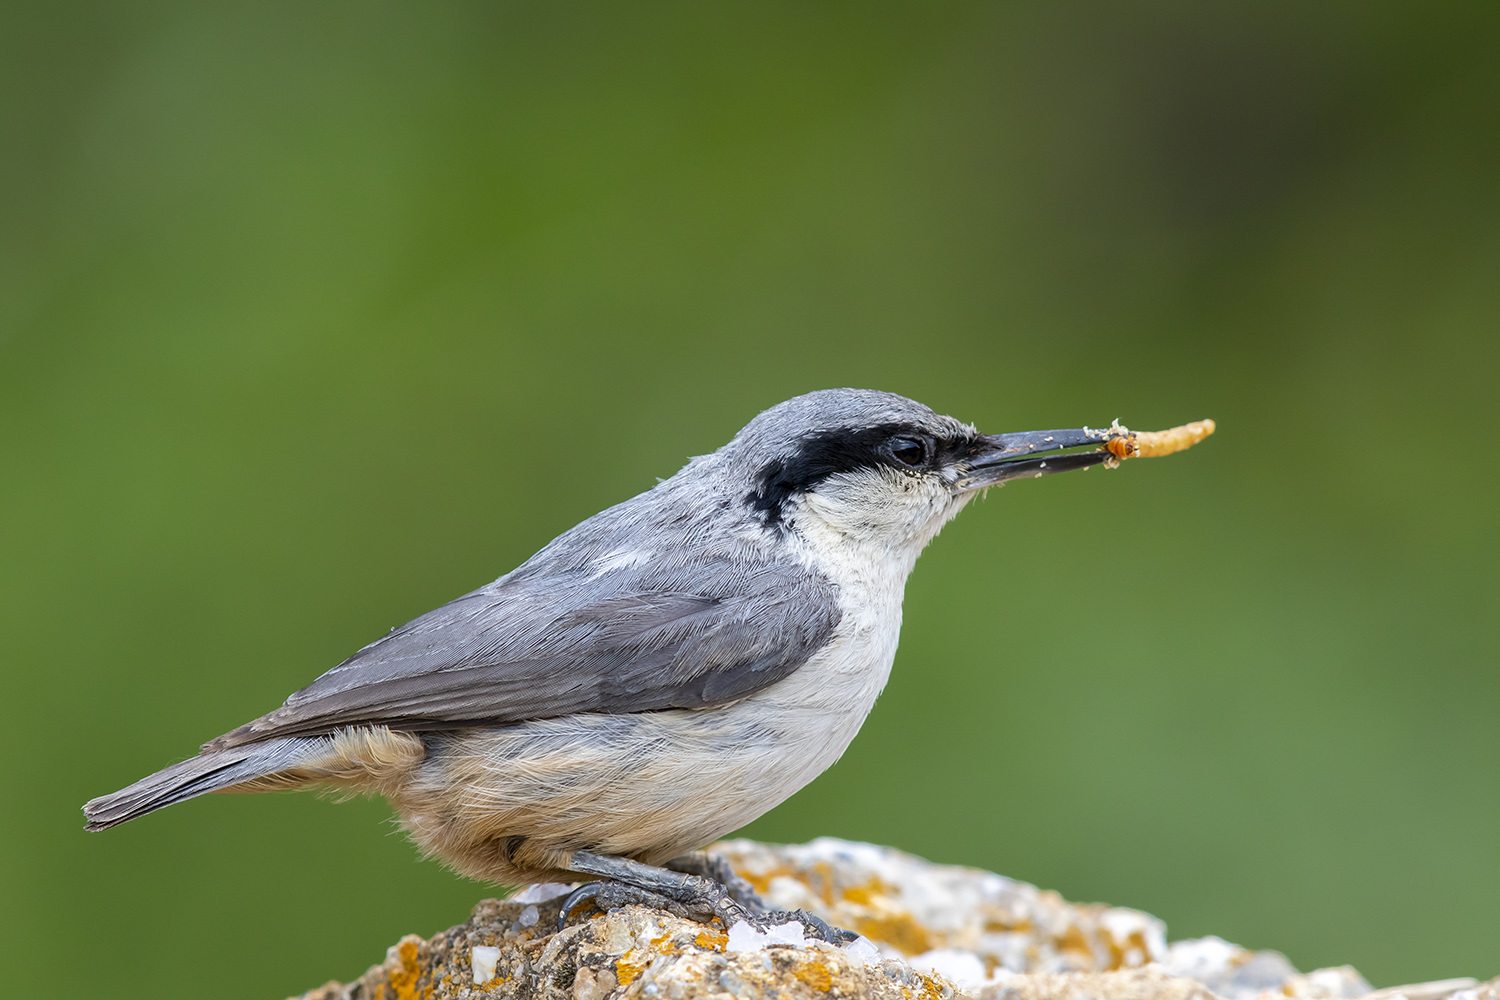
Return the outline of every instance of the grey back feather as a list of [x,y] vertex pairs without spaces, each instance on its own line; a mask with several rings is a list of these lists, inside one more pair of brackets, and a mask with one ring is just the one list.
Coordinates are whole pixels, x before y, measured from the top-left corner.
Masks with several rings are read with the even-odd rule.
[[[683,507],[669,490],[639,496],[574,528],[508,576],[424,615],[361,650],[288,699],[283,707],[204,746],[213,750],[271,737],[318,734],[349,724],[378,724],[415,731],[506,723],[583,712],[624,713],[670,708],[701,708],[738,700],[789,675],[829,639],[841,616],[835,590],[827,578],[748,538],[676,520]],[[617,551],[630,538],[639,550]]]
[[796,558],[752,512],[753,490],[767,468],[795,456],[805,441],[824,431],[902,422],[931,428],[938,434],[963,433],[965,426],[903,396],[869,390],[837,389],[802,395],[761,413],[719,451],[693,460],[673,478],[582,523],[555,539],[513,573],[406,624],[363,649],[288,699],[284,706],[209,743],[208,751],[270,738],[322,734],[346,725],[377,724],[417,731],[548,718],[578,712],[626,713],[671,708],[702,708],[741,699],[790,675],[830,638],[841,617],[837,593],[830,581]]

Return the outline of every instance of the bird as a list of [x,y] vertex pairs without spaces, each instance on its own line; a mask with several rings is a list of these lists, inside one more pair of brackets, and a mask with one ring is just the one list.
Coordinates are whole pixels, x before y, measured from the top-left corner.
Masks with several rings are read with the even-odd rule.
[[[973,497],[1010,480],[1118,463],[1134,436],[1118,425],[989,435],[913,400],[881,390],[842,388],[810,392],[765,409],[716,452],[693,458],[675,475],[567,530],[514,570],[380,637],[287,698],[282,706],[203,744],[198,754],[85,804],[86,829],[97,832],[204,793],[314,788],[385,796],[418,849],[468,878],[497,885],[580,881],[559,920],[585,901],[603,909],[646,900],[698,919],[765,921],[772,913],[726,865],[698,850],[769,811],[833,764],[849,746],[886,684],[897,649],[905,584],[924,548]],[[831,941],[848,934],[799,912],[797,918]]]

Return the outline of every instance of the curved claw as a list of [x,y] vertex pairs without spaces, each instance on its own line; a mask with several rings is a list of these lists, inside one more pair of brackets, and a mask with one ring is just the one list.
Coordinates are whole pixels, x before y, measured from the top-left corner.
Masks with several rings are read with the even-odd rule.
[[566,927],[568,919],[579,905],[585,902],[592,902],[598,895],[601,890],[601,882],[589,882],[572,891],[564,900],[558,916],[556,929],[560,931]]
[[860,936],[856,933],[842,928],[834,927],[815,915],[800,910],[796,912],[803,921],[805,927],[810,927],[816,931],[816,935],[826,942],[838,945],[846,944],[855,940]]
[[832,926],[821,918],[805,910],[798,909],[789,911],[766,911],[755,918],[752,924],[764,930],[773,925],[783,924],[793,921],[801,923],[808,936],[836,945],[843,945],[856,939],[859,935],[854,932]]

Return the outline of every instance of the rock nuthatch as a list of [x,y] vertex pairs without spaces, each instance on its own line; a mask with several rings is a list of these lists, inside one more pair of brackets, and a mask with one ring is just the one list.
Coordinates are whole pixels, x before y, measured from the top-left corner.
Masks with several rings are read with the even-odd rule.
[[512,572],[383,636],[289,697],[283,706],[203,745],[200,754],[85,805],[88,830],[101,830],[206,792],[321,787],[386,796],[419,848],[472,879],[507,884],[599,878],[570,897],[565,913],[586,897],[605,907],[646,899],[701,919],[755,919],[758,909],[731,873],[704,856],[680,857],[764,814],[831,765],[846,750],[884,686],[896,652],[906,580],[923,548],[977,492],[1008,480],[1118,462],[1125,448],[1055,452],[1124,438],[1121,427],[987,435],[898,394],[837,388],[801,396],[765,410],[716,453],[692,459],[678,474],[566,531]]

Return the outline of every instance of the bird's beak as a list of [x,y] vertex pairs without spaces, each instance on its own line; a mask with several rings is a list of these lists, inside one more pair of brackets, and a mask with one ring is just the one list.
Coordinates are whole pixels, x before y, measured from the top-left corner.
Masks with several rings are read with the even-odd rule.
[[[1102,429],[1083,428],[1011,433],[983,437],[963,462],[954,489],[964,492],[1000,484],[1016,478],[1030,478],[1103,464],[1113,468],[1121,459],[1166,455],[1189,447],[1215,431],[1214,421],[1204,420],[1159,432],[1133,432],[1117,423]],[[1052,453],[1092,445],[1092,450],[1071,452],[1059,455]]]

